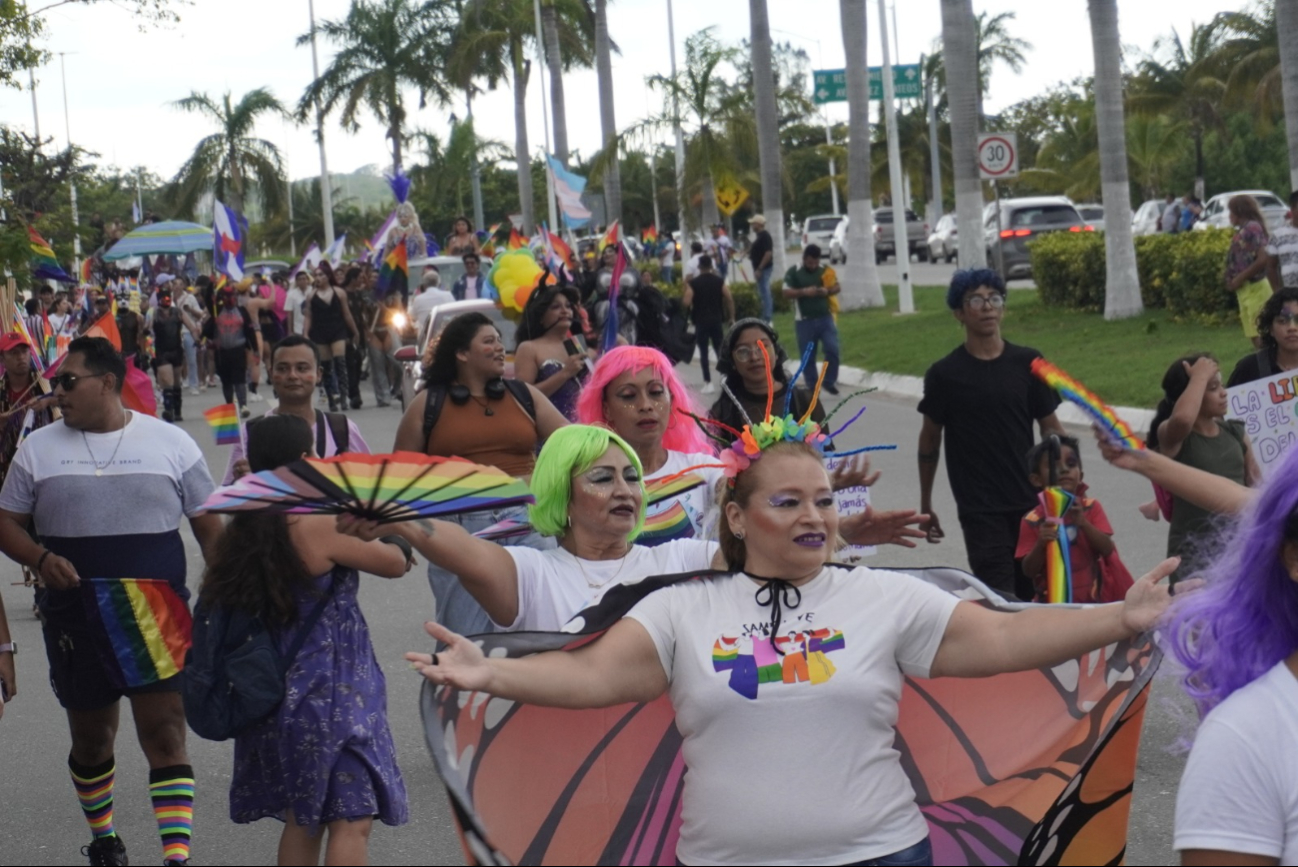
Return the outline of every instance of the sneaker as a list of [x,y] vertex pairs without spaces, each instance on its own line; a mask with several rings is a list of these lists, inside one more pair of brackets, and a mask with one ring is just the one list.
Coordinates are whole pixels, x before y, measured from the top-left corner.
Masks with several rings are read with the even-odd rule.
[[710,395],[715,394],[717,390],[715,384],[709,381],[705,383],[701,390],[702,395]]
[[198,396],[200,393],[198,386],[190,386],[189,392],[191,396]]
[[246,406],[242,406],[240,412],[241,418],[246,419],[250,418],[251,414],[250,409]]
[[106,865],[110,867],[129,864],[124,844],[118,835],[95,839],[90,845],[82,847],[81,854],[89,859],[89,865]]
[[263,402],[265,398],[256,392],[250,392],[248,397],[249,403],[256,403]]
[[358,399],[350,401],[350,406],[352,410],[360,410],[363,405],[363,401]]
[[822,388],[824,391],[829,393],[829,394],[837,396],[839,393],[839,391],[835,384],[824,384]]

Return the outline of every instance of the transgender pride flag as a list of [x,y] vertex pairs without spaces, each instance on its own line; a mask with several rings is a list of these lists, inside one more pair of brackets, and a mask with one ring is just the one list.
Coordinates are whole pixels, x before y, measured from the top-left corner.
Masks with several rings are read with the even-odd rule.
[[581,201],[581,195],[587,183],[586,179],[569,171],[552,156],[547,154],[547,161],[554,181],[555,191],[564,221],[570,228],[579,228],[585,226],[591,219],[592,213]]

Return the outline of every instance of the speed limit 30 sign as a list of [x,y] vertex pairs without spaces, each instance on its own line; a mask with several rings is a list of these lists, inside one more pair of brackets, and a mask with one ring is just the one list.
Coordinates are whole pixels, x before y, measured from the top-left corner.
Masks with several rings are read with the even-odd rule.
[[979,133],[977,151],[980,176],[983,180],[1000,180],[1017,177],[1019,168],[1018,162],[1017,133]]

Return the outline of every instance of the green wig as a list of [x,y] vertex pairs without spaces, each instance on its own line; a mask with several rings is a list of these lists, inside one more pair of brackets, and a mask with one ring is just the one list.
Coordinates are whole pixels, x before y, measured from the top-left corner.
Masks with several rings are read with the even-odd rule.
[[549,437],[537,458],[531,480],[531,489],[536,502],[528,508],[531,525],[544,536],[559,536],[568,529],[573,477],[589,470],[611,445],[618,446],[641,476],[641,506],[636,524],[627,540],[634,540],[642,530],[645,518],[643,468],[634,450],[618,435],[608,428],[574,423],[559,429]]

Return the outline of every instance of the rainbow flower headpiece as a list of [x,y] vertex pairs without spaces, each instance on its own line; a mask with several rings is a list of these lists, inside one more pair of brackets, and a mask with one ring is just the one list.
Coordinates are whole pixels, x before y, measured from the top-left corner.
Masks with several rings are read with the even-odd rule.
[[[808,407],[800,418],[794,416],[791,411],[795,385],[808,365],[815,350],[814,342],[806,348],[799,367],[787,387],[783,416],[773,416],[774,384],[771,370],[772,360],[764,344],[759,341],[758,346],[766,362],[768,385],[765,415],[762,421],[755,423],[728,386],[723,384],[724,392],[740,410],[747,422],[741,431],[713,419],[705,419],[683,409],[676,410],[693,419],[709,438],[721,445],[717,463],[702,464],[689,467],[673,476],[678,476],[702,468],[722,468],[732,488],[738,474],[747,469],[760,458],[764,450],[779,442],[801,442],[813,446],[822,456],[830,442],[859,419],[866,409],[862,407],[844,424],[828,434],[830,420],[851,399],[875,390],[865,389],[849,394],[821,423],[811,420],[828,367],[827,360],[822,367]],[[865,447],[833,453],[835,457],[845,457],[869,451],[896,450],[896,444]],[[715,428],[730,434],[734,439],[728,439],[710,429]]]

